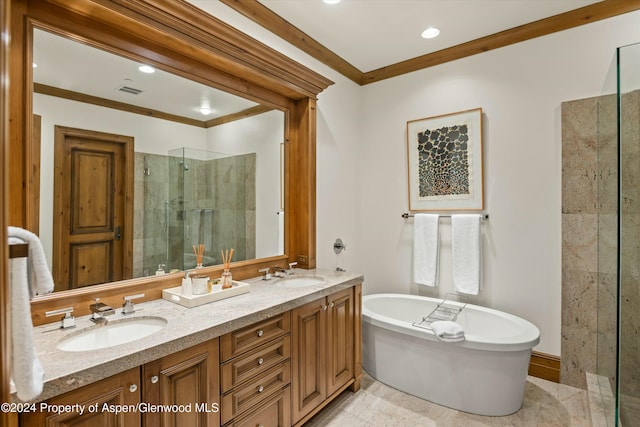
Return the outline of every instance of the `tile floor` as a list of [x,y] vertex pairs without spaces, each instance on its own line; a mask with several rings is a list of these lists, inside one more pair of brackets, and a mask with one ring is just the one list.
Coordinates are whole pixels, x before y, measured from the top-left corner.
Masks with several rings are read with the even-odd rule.
[[400,427],[427,427],[432,426],[455,427],[505,426],[548,427],[591,427],[587,391],[532,377],[528,378],[523,406],[517,413],[503,417],[490,417],[474,415],[443,407],[401,392],[377,381],[365,374],[361,382],[361,389],[358,393],[345,392],[305,424],[305,427],[362,427],[377,426]]

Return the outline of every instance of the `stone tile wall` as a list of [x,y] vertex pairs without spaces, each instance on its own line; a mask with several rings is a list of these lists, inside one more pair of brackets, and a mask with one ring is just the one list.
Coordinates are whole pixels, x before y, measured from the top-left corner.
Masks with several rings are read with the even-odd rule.
[[[585,372],[596,373],[608,378],[615,388],[617,323],[618,165],[617,138],[617,102],[615,94],[562,103],[562,194],[563,245],[562,250],[562,320],[561,383],[586,388]],[[639,338],[640,310],[636,309],[640,301],[640,261],[640,96],[638,91],[622,96],[622,166],[621,280],[622,291],[621,295],[623,319],[620,330],[622,343],[620,355],[622,389],[635,395],[640,394],[640,349]]]

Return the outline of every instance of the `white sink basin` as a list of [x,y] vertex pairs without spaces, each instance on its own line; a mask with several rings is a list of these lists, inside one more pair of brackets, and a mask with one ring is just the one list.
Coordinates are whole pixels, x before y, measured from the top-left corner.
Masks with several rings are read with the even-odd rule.
[[286,288],[295,288],[312,286],[325,284],[326,282],[323,278],[314,276],[298,276],[294,277],[291,277],[279,279],[275,286]]
[[58,349],[71,352],[97,350],[131,342],[143,338],[163,329],[167,323],[166,319],[159,317],[134,317],[136,318],[123,319],[110,322],[105,325],[98,325],[90,327],[72,334],[61,340],[57,345]]

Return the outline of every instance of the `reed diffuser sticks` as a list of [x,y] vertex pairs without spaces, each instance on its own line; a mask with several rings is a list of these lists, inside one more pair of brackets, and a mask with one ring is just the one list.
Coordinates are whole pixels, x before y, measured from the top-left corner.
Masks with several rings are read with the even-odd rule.
[[202,267],[203,258],[204,252],[205,249],[204,244],[198,244],[197,247],[194,245],[192,246],[194,253],[196,257],[196,265]]
[[229,252],[229,250],[223,251],[225,250],[221,250],[222,259],[223,263],[223,268],[226,270],[230,269],[230,266],[234,251],[232,247]]

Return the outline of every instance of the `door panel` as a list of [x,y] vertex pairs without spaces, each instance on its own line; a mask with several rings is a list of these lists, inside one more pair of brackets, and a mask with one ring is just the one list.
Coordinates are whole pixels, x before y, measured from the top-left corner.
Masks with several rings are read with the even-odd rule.
[[55,144],[54,215],[54,248],[52,268],[56,291],[71,289],[130,278],[132,273],[132,248],[133,204],[129,202],[133,193],[133,138],[103,133],[56,126]]

